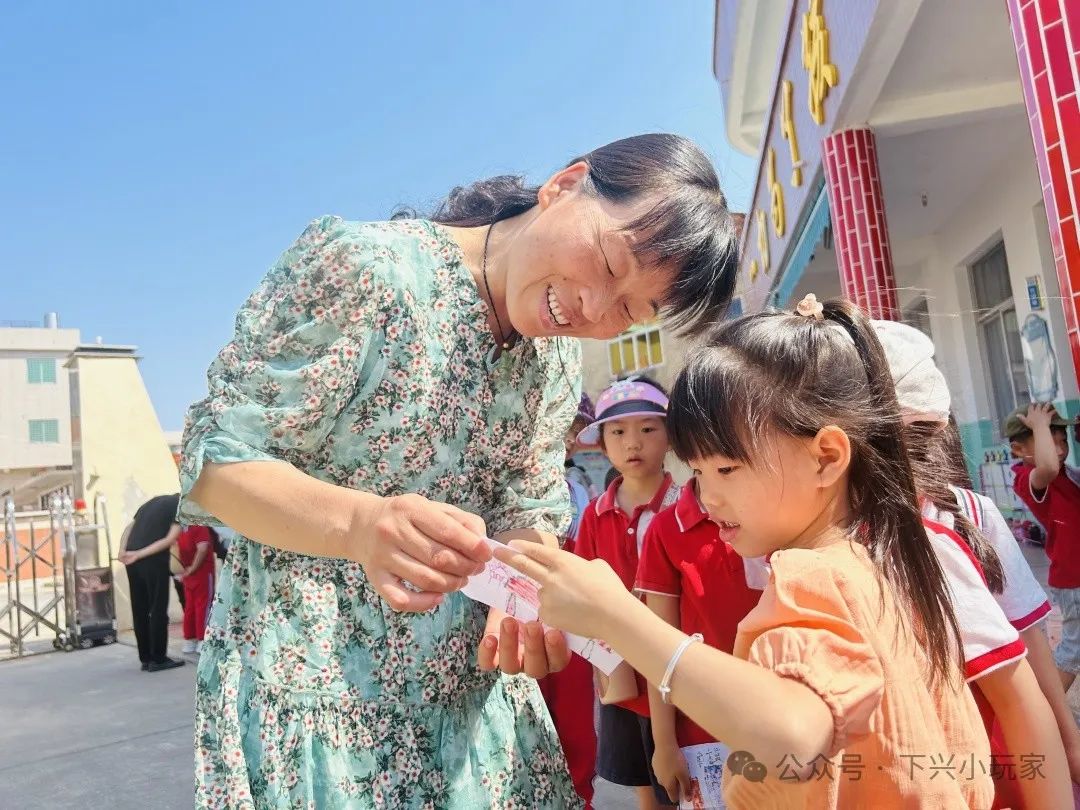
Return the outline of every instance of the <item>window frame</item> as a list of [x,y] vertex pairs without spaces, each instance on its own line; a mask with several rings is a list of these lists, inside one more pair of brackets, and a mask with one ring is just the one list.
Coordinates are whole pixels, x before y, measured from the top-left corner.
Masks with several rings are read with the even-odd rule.
[[27,370],[27,382],[32,385],[45,384],[56,384],[58,379],[57,368],[57,363],[55,358],[26,358]]
[[[1022,402],[1022,392],[1016,388],[1013,370],[1017,363],[1025,369],[1022,350],[1019,358],[1013,358],[1004,321],[1006,316],[1011,311],[1019,329],[1019,319],[1004,240],[999,239],[970,264],[968,270],[976,329],[976,337],[985,376],[985,391],[993,416],[993,429],[995,437],[1002,438],[1001,428],[1004,421]],[[1001,254],[1006,286],[1010,294],[1005,298],[990,306],[985,306],[978,299],[978,286],[975,278],[987,266],[986,262],[997,253]],[[990,354],[996,352],[998,343],[1004,354],[998,361],[1003,361],[1012,402],[1011,406],[1004,408],[1008,403],[1001,402],[999,396],[999,385],[995,384],[994,363]],[[987,327],[995,323],[998,337],[993,346],[986,336]]]
[[[629,375],[646,373],[665,365],[667,349],[663,329],[658,323],[653,322],[636,327],[633,327],[606,341],[607,356],[610,378],[617,379]],[[644,365],[638,365],[637,342],[642,336],[645,341],[645,348],[649,362]],[[651,336],[656,335],[659,354],[659,362],[653,362],[653,347]],[[626,351],[628,347],[634,360],[633,369],[626,366]],[[613,364],[613,353],[617,346],[620,356],[620,361],[618,370]]]
[[[60,443],[59,419],[28,419],[28,435],[29,443],[35,445],[51,445]],[[37,433],[34,432],[37,427]]]

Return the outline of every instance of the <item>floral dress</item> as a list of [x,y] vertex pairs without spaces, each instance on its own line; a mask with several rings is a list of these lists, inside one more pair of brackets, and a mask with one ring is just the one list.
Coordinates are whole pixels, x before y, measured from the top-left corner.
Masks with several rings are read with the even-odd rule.
[[[563,338],[523,340],[496,360],[484,302],[455,242],[437,225],[423,221],[355,223],[327,216],[314,222],[284,254],[238,314],[235,335],[208,370],[209,396],[190,409],[185,432],[180,520],[195,524],[215,521],[187,496],[205,462],[285,461],[322,481],[388,496],[412,492],[480,514],[493,534],[520,527],[562,534],[570,518],[563,469],[563,436],[575,413],[580,393],[580,345]],[[197,806],[207,808],[578,808],[562,750],[534,680],[479,671],[475,662],[487,609],[456,592],[426,614],[396,613],[375,593],[358,563],[285,552],[237,536],[222,574],[198,668],[195,725]]]

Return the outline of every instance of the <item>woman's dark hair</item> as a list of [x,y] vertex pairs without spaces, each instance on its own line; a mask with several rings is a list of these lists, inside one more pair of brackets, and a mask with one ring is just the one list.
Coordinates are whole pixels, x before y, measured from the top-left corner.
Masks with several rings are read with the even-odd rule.
[[949,427],[937,422],[918,421],[907,425],[904,433],[917,492],[922,497],[929,500],[939,511],[952,515],[956,531],[968,544],[983,570],[987,585],[993,593],[1002,593],[1005,582],[1005,576],[997,552],[980,530],[969,520],[959,505],[949,485],[970,489],[970,480],[961,460],[957,457]]
[[668,413],[668,433],[674,451],[684,461],[717,455],[751,465],[762,458],[755,446],[777,433],[810,438],[826,425],[837,425],[849,436],[852,452],[848,478],[850,505],[855,519],[849,533],[865,544],[880,574],[892,587],[903,606],[897,621],[918,634],[930,660],[932,677],[956,678],[962,656],[959,632],[944,574],[923,527],[896,397],[884,352],[867,317],[848,301],[825,302],[822,320],[772,310],[738,319],[715,328],[690,355],[674,386]]
[[[674,264],[678,272],[662,303],[662,311],[673,327],[693,335],[724,316],[734,292],[738,263],[738,230],[713,166],[705,154],[691,140],[671,134],[648,134],[617,140],[570,161],[567,166],[584,160],[589,169],[584,188],[589,192],[616,203],[628,203],[649,195],[657,203],[626,226],[626,230],[640,236],[631,247],[644,267],[661,262]],[[529,186],[521,176],[505,175],[453,189],[430,218],[436,222],[464,227],[487,225],[521,214],[537,204],[539,187]]]

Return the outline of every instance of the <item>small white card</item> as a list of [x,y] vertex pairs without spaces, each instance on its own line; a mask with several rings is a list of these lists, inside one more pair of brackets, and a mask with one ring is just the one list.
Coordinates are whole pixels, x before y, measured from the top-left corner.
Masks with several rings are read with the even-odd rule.
[[[513,617],[525,622],[538,620],[538,583],[497,559],[491,559],[481,574],[471,576],[461,593],[479,602],[502,611]],[[569,648],[590,662],[608,676],[624,660],[603,641],[565,633]],[[488,543],[493,549],[502,545],[488,538]]]
[[692,786],[691,795],[681,797],[680,810],[722,810],[726,807],[722,793],[722,781],[725,764],[730,752],[729,748],[723,744],[718,742],[684,747],[681,750],[686,760]]

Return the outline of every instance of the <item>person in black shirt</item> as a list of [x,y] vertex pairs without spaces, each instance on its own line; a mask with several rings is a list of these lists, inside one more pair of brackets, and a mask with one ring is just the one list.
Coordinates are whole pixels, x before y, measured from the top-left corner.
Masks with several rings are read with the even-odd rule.
[[154,672],[182,666],[185,662],[167,657],[169,584],[170,579],[169,550],[179,537],[181,528],[176,519],[179,501],[179,494],[153,497],[138,509],[131,524],[125,529],[121,542],[119,560],[125,565],[128,578],[134,629],[142,671]]

